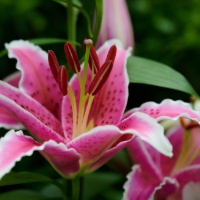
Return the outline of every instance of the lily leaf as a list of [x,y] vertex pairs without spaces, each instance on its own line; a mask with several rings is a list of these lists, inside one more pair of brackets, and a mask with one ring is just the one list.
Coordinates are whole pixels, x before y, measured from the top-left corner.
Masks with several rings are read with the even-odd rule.
[[40,174],[29,172],[20,172],[18,173],[14,172],[10,172],[10,173],[5,175],[1,180],[0,182],[0,186],[12,185],[19,184],[29,183],[38,182],[49,182],[47,183],[52,182],[53,184],[53,180],[48,177],[45,176]]
[[16,190],[8,192],[2,193],[4,194],[0,194],[0,199],[3,200],[13,200],[11,199],[20,200],[24,199],[33,200],[61,200],[63,199],[58,197],[56,198],[49,198],[42,195],[36,192],[29,190],[22,189],[20,190]]
[[118,174],[114,173],[106,172],[95,172],[93,173],[88,175],[84,178],[83,195],[83,200],[87,200],[94,199],[94,197],[98,195],[102,192],[109,188],[113,185],[117,183],[122,180],[122,176]]
[[[70,41],[65,39],[55,38],[38,38],[34,39],[30,39],[28,40],[36,45],[45,45],[49,44],[62,43],[71,42],[71,43],[80,47],[82,45],[79,43],[74,41]],[[0,58],[7,54],[7,50],[5,49],[1,51],[0,52]]]
[[152,60],[135,56],[132,56],[128,58],[127,65],[127,69],[130,81],[130,82],[135,83],[139,83],[146,84],[163,87],[180,91],[187,93],[196,97],[199,98],[198,94],[196,92],[184,76],[178,72],[166,65]]

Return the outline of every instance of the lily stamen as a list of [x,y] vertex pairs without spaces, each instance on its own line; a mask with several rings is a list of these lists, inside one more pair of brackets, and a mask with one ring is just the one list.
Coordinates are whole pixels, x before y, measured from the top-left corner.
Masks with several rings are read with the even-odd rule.
[[[109,51],[104,64],[100,67],[99,59],[97,55],[91,40],[85,40],[84,41],[85,61],[84,65],[82,79],[79,73],[81,68],[79,62],[78,57],[71,43],[67,42],[64,46],[66,57],[71,68],[73,72],[77,74],[81,90],[79,106],[78,113],[77,112],[76,98],[72,89],[68,83],[68,74],[66,69],[64,65],[59,67],[56,56],[53,51],[49,51],[49,63],[51,67],[51,70],[55,80],[56,80],[63,95],[64,96],[68,94],[72,107],[73,119],[73,134],[72,138],[75,138],[83,133],[87,131],[87,126],[94,127],[92,122],[88,124],[88,119],[93,100],[95,96],[101,89],[106,82],[110,74],[113,67],[113,63],[116,55],[117,49],[115,45],[112,46]],[[85,86],[87,73],[88,63],[92,72],[92,81],[90,85],[87,93],[85,95]]]

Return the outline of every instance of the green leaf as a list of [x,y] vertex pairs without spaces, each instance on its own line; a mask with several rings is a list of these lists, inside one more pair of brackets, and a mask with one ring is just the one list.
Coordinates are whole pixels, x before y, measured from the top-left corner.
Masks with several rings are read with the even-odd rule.
[[144,58],[138,57],[136,56],[132,56],[128,58],[127,65],[127,69],[129,77],[130,82],[135,83],[139,83],[146,84],[163,87],[180,91],[190,94],[198,98],[199,98],[198,94],[196,92],[184,76],[178,72],[168,66],[161,63]]
[[45,197],[35,192],[28,190],[13,190],[15,191],[6,192],[0,195],[0,199],[3,200],[9,200],[13,199],[18,200],[26,199],[31,200],[38,200],[43,198]]
[[36,192],[30,190],[20,189],[21,190],[16,190],[8,192],[6,192],[2,194],[0,194],[0,199],[3,200],[24,200],[22,199],[29,200],[62,200],[62,198],[56,197],[58,198],[53,197],[55,198],[48,198]]
[[123,178],[118,174],[117,173],[103,172],[95,172],[91,174],[90,174],[84,178],[83,195],[83,200],[88,200],[93,198],[102,192],[118,182]]
[[48,177],[45,176],[40,174],[29,172],[20,172],[18,173],[14,172],[10,172],[10,173],[5,175],[1,180],[0,182],[0,186],[12,185],[19,184],[29,183],[38,182],[52,182],[53,184],[53,180]]
[[95,46],[98,40],[98,39],[100,32],[102,22],[103,14],[103,0],[95,0],[96,10],[96,19],[94,31],[93,38],[93,45]]
[[29,41],[37,45],[44,45],[51,44],[60,43],[64,43],[69,42],[80,47],[81,47],[81,44],[77,42],[73,41],[65,40],[67,39],[52,38],[37,38],[35,39],[29,39]]
[[[80,47],[81,47],[81,44],[77,42],[73,41],[65,40],[67,39],[52,38],[38,38],[34,39],[30,39],[28,40],[36,45],[45,45],[58,43],[62,43],[71,42],[71,43]],[[7,50],[5,49],[1,51],[0,52],[0,58],[7,54]]]

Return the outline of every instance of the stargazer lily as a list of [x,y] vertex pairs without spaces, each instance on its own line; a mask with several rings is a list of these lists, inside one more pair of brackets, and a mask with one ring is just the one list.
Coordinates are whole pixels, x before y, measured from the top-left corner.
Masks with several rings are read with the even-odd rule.
[[[23,135],[22,131],[15,132],[14,130],[9,131],[0,141],[0,177],[9,172],[18,160],[19,161],[24,156],[29,156],[36,150],[40,152],[63,177],[73,178],[76,174],[81,175],[89,173],[93,171],[105,163],[116,153],[124,147],[136,136],[149,143],[162,153],[168,156],[172,155],[172,149],[170,144],[164,135],[162,126],[158,124],[155,118],[163,119],[168,118],[176,118],[180,116],[184,116],[198,120],[200,119],[199,114],[188,108],[186,104],[168,101],[163,105],[151,105],[143,109],[135,110],[131,113],[129,112],[123,116],[128,97],[128,87],[129,81],[126,69],[126,62],[131,50],[132,49],[124,50],[119,41],[115,40],[107,42],[96,52],[90,40],[84,40],[84,48],[86,52],[85,64],[80,66],[77,55],[73,47],[70,43],[66,43],[64,48],[68,62],[70,66],[75,74],[68,84],[68,75],[64,66],[60,67],[53,51],[48,54],[38,47],[26,41],[19,40],[6,44],[9,57],[17,59],[17,69],[21,71],[21,77],[16,80],[16,76],[13,77],[15,84],[19,79],[19,89],[4,81],[0,81],[0,103],[5,109],[6,114],[10,120],[0,120],[2,127],[18,129],[22,125],[31,133],[36,140],[28,136]],[[89,62],[90,67],[88,67],[88,58]]]
[[199,199],[200,191],[200,126],[195,122],[188,123],[182,118],[182,126],[174,127],[167,132],[167,137],[173,147],[173,155],[172,159],[161,154],[145,142],[143,142],[139,139],[130,142],[128,148],[132,159],[135,164],[132,169],[132,172],[127,176],[128,180],[124,186],[125,190],[123,200],[191,200],[195,200]]

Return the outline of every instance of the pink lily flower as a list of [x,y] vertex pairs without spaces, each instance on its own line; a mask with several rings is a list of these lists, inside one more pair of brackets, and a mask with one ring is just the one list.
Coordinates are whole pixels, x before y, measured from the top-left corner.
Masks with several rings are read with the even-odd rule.
[[167,134],[167,137],[173,147],[173,157],[171,158],[165,156],[161,154],[146,143],[141,141],[140,139],[136,139],[130,142],[128,149],[133,162],[137,165],[133,165],[132,172],[127,175],[128,180],[124,186],[125,190],[123,200],[154,200],[152,199],[161,200],[192,200],[199,199],[200,192],[200,148],[199,144],[200,140],[200,129],[198,124],[192,122],[186,125],[185,127],[186,123],[184,124],[184,128],[180,126],[172,128]]
[[[129,82],[126,67],[127,58],[130,54],[130,49],[124,50],[119,42],[114,40],[105,43],[96,53],[92,45],[89,58],[90,69],[86,63],[84,67],[79,65],[78,58],[70,42],[65,44],[65,48],[66,56],[71,67],[75,73],[68,85],[67,80],[67,72],[64,66],[60,67],[53,52],[49,50],[49,55],[37,46],[25,41],[20,40],[6,44],[9,58],[17,58],[17,67],[21,72],[21,77],[18,77],[19,85],[19,89],[4,81],[0,81],[0,103],[4,108],[8,110],[7,115],[14,116],[19,122],[15,128],[13,122],[0,120],[2,128],[10,126],[17,129],[21,124],[28,130],[37,141],[30,137],[23,135],[22,131],[15,132],[14,130],[9,131],[0,141],[0,178],[10,171],[17,161],[20,161],[23,156],[30,156],[35,151],[39,151],[61,175],[68,178],[72,178],[78,173],[81,175],[89,173],[97,169],[110,159],[113,155],[123,148],[136,136],[149,143],[162,153],[168,156],[172,155],[171,151],[172,149],[171,145],[165,137],[162,126],[157,123],[155,116],[161,119],[168,118],[175,119],[180,116],[184,116],[200,120],[199,114],[194,111],[185,104],[171,101],[167,101],[165,105],[160,105],[156,107],[151,106],[147,108],[147,114],[136,110],[122,117],[128,98],[128,86]],[[10,81],[17,82],[14,75]],[[83,44],[91,43],[87,41]]]
[[97,44],[96,43],[96,48],[99,48],[105,42],[108,40],[113,39],[119,39],[122,43],[124,48],[128,48],[129,46],[134,47],[134,40],[133,27],[128,9],[127,5],[125,0],[119,0],[115,1],[103,0],[103,16],[101,28],[100,33]]

